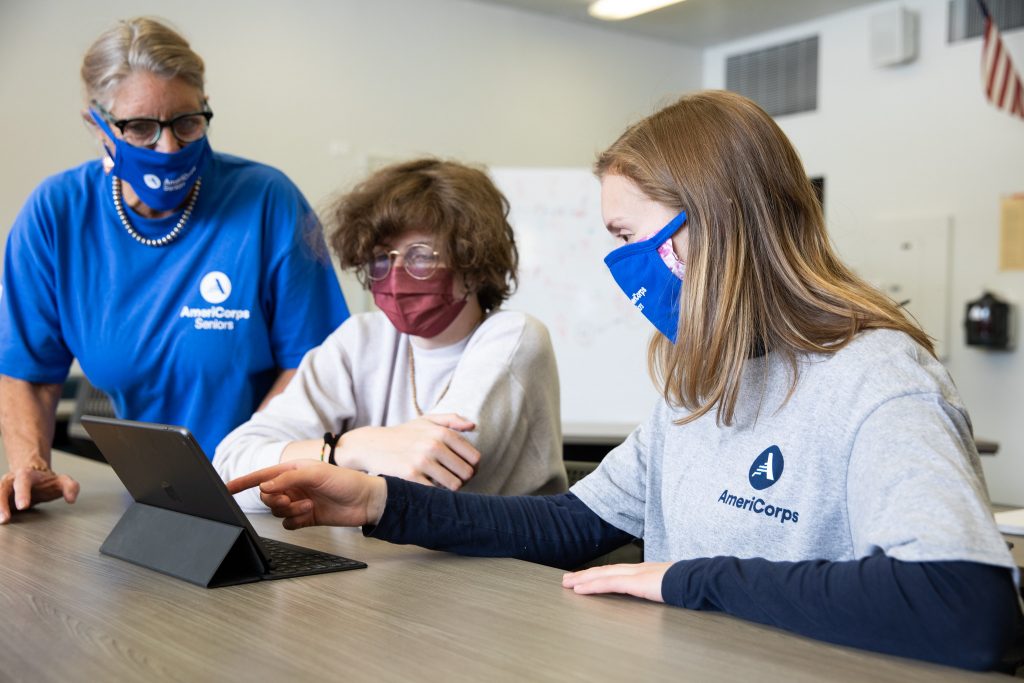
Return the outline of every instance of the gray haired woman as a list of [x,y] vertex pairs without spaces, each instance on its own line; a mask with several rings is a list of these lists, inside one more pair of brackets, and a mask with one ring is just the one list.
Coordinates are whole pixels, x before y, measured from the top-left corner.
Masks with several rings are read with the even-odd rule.
[[0,524],[9,520],[13,511],[59,497],[73,503],[79,484],[49,468],[59,389],[76,357],[91,382],[110,396],[119,417],[185,425],[210,455],[221,438],[286,385],[305,352],[318,344],[349,315],[333,270],[315,241],[322,239],[314,212],[295,185],[277,169],[211,150],[207,135],[213,115],[204,87],[204,63],[181,35],[157,20],[138,18],[119,22],[88,49],[81,70],[87,99],[82,116],[104,152],[103,156],[44,180],[29,197],[8,235],[0,301],[0,427],[10,471],[0,479]]

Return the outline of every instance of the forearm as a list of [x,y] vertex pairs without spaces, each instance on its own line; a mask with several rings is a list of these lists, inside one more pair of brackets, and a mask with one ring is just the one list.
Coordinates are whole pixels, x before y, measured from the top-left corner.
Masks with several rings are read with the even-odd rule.
[[50,451],[55,429],[55,414],[61,391],[61,384],[36,384],[0,374],[0,430],[8,463],[10,469],[50,463],[51,455]]
[[313,401],[303,389],[302,378],[298,378],[282,400],[277,401],[253,414],[248,420],[231,431],[217,446],[213,460],[214,467],[225,480],[231,479],[287,460],[302,457],[318,457],[319,447],[312,444],[322,444],[322,435],[331,428],[325,422],[327,413]]
[[666,572],[661,589],[665,602],[692,609],[717,610],[825,641],[973,669],[992,668],[1009,645],[1020,620],[1016,589],[1009,569],[969,562],[900,562],[880,553],[861,560],[845,562],[812,561],[796,562],[770,562],[764,559],[706,558],[677,562]]
[[[216,448],[213,463],[219,474],[227,480],[291,459],[303,457],[318,457],[323,435],[326,431],[336,432],[354,410],[346,377],[331,361],[332,355],[323,350],[313,350],[303,362],[299,369],[282,371],[261,407],[251,418],[228,434]],[[337,385],[327,386],[319,380],[321,376],[337,379]],[[269,401],[276,392],[281,392],[281,400]],[[315,365],[316,358],[327,364],[318,369]],[[337,388],[338,395],[328,394],[327,388]]]
[[[216,448],[212,464],[220,477],[226,481],[276,464],[282,460],[282,454],[288,443],[287,439],[252,425],[252,420],[231,431]],[[248,490],[237,495],[236,500],[245,511],[265,511],[266,507],[260,500],[258,490]]]
[[244,424],[234,430],[225,437],[216,448],[213,460],[214,467],[223,478],[228,479],[276,464],[281,461],[281,456],[289,440],[276,435],[248,433]]
[[603,521],[572,494],[549,496],[512,496],[504,497],[452,492],[385,476],[387,487],[386,505],[378,525],[364,528],[366,535],[396,543],[410,544],[467,555],[494,557],[511,557],[553,566],[572,568],[622,545],[631,540],[631,536]]

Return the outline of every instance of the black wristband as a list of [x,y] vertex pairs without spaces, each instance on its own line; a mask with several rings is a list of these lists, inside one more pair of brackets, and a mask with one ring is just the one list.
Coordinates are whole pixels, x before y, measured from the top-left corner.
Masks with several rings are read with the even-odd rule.
[[336,435],[330,432],[326,432],[323,437],[324,441],[321,451],[321,461],[324,461],[326,456],[326,462],[332,465],[337,465],[335,458],[335,453],[336,447],[341,435],[341,432]]

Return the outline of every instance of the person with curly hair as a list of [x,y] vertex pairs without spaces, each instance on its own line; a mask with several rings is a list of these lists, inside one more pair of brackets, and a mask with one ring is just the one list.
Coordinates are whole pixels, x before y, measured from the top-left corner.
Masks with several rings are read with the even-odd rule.
[[[394,476],[439,487],[497,494],[551,493],[566,490],[566,477],[562,459],[558,377],[553,348],[545,325],[527,314],[499,309],[515,286],[518,257],[506,200],[484,172],[458,163],[433,159],[419,159],[382,168],[341,198],[328,211],[329,241],[343,268],[355,269],[380,310],[353,316],[304,358],[288,389],[221,441],[213,463],[225,480],[292,459],[317,458],[360,471]],[[254,490],[238,500],[245,510],[265,509]]]

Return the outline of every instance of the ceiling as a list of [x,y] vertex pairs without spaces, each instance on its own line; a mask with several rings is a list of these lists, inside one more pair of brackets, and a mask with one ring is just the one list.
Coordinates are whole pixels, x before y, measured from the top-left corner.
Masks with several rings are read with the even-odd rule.
[[583,23],[666,40],[695,47],[706,47],[810,20],[852,8],[875,3],[879,0],[690,0],[630,19],[613,22],[594,19],[587,14],[588,0],[476,0],[491,4],[500,5]]

